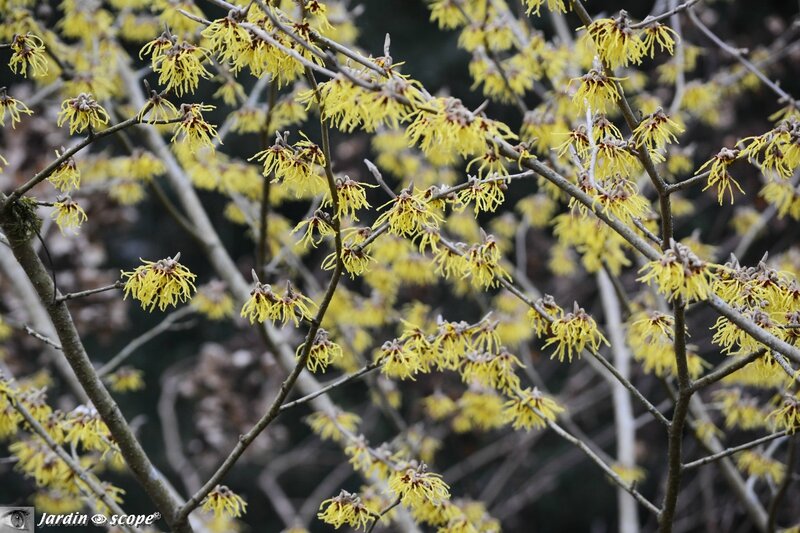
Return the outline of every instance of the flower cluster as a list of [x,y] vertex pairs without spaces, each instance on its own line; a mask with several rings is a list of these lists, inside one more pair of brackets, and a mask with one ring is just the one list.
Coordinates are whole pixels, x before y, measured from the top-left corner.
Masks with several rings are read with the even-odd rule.
[[271,285],[260,283],[253,272],[254,280],[254,287],[251,291],[250,297],[243,306],[240,315],[246,318],[252,323],[262,323],[268,320],[281,322],[285,324],[291,321],[298,327],[301,320],[311,320],[313,316],[314,302],[310,299],[296,290],[291,283],[287,283],[286,293],[282,295],[273,291]]
[[109,117],[106,111],[94,98],[91,94],[82,93],[76,97],[65,100],[62,104],[57,123],[59,127],[65,122],[69,120],[70,132],[72,134],[76,132],[80,133],[87,129],[94,131],[100,126],[109,123]]
[[51,215],[55,220],[62,234],[68,232],[77,233],[80,227],[87,219],[87,215],[81,206],[70,198],[66,196],[63,200],[53,203],[54,210]]
[[[306,365],[309,370],[316,373],[318,371],[324,372],[331,363],[343,357],[342,348],[337,344],[329,339],[329,333],[323,328],[318,329],[309,352],[308,359]],[[297,350],[298,358],[305,348],[305,345],[301,344]]]
[[184,302],[190,299],[195,289],[194,281],[197,276],[179,262],[180,252],[175,257],[162,259],[155,262],[142,260],[143,264],[131,272],[121,271],[121,275],[124,281],[124,295],[126,299],[129,295],[139,301],[143,309],[151,311],[157,306],[162,311],[169,306],[176,306],[180,302]]
[[337,529],[345,524],[356,530],[363,528],[365,531],[372,520],[372,514],[362,502],[361,498],[356,494],[342,490],[338,496],[324,501],[320,504],[320,511],[317,516],[321,520],[326,523],[331,525]]
[[0,88],[0,126],[5,126],[6,113],[10,116],[12,129],[16,127],[14,126],[22,120],[20,114],[30,115],[34,113],[22,102],[10,96],[5,87]]
[[270,147],[256,154],[252,158],[263,163],[263,176],[268,177],[274,176],[273,181],[284,184],[298,196],[308,193],[315,193],[326,189],[326,184],[322,174],[322,168],[325,164],[325,157],[320,147],[310,141],[303,134],[303,139],[291,146],[282,135],[278,134],[275,143]]
[[680,243],[673,243],[671,247],[665,251],[660,259],[646,263],[639,272],[645,274],[638,279],[645,283],[655,282],[659,292],[672,299],[681,298],[688,301],[706,299],[712,294],[711,287],[712,272],[709,264],[701,260],[687,247]]
[[587,346],[592,350],[597,351],[602,344],[610,344],[599,330],[595,321],[588,313],[575,302],[573,311],[554,318],[549,325],[549,337],[544,347],[555,345],[556,349],[550,359],[557,357],[560,362],[564,361],[565,355],[571,363],[574,354],[579,357],[581,353]]
[[15,74],[19,70],[22,75],[27,77],[29,66],[33,76],[38,77],[45,76],[48,72],[48,63],[45,48],[41,38],[30,33],[15,35],[11,45],[12,54],[9,63],[10,68]]
[[205,147],[205,148],[214,149],[213,139],[218,138],[216,127],[205,120],[203,116],[203,112],[212,110],[215,106],[202,104],[182,104],[181,109],[181,120],[177,123],[172,139],[173,143],[177,140],[186,144],[191,152],[194,153]]
[[193,93],[197,88],[201,78],[211,78],[210,74],[201,63],[208,58],[208,51],[202,48],[186,42],[178,42],[174,36],[164,34],[148,43],[141,49],[140,56],[151,53],[151,64],[153,71],[159,74],[158,84],[165,85],[165,91],[173,92],[179,97],[186,93]]
[[231,517],[239,517],[245,513],[247,504],[242,497],[232,491],[226,485],[218,485],[206,496],[201,505],[202,510],[213,512],[217,516],[227,515]]

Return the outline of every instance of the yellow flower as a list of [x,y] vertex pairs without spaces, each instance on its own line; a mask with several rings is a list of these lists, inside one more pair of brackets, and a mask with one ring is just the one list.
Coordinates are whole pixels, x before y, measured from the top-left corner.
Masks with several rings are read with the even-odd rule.
[[40,440],[25,439],[11,443],[8,447],[9,451],[17,460],[15,467],[34,479],[39,486],[64,486],[72,474],[70,467],[60,458],[47,447],[46,443]]
[[[341,346],[329,340],[329,334],[325,329],[319,328],[316,334],[311,347],[306,365],[309,371],[316,373],[319,370],[324,372],[331,363],[338,359],[342,359],[343,355]],[[304,348],[305,344],[301,344],[296,351],[296,356],[299,357]]]
[[181,142],[186,143],[191,153],[196,153],[202,146],[214,150],[213,138],[218,138],[216,127],[204,120],[202,112],[214,109],[214,106],[201,104],[181,104],[182,121],[178,122],[173,136],[170,142],[175,142],[176,138]]
[[[179,115],[178,110],[170,101],[154,91],[151,91],[151,95],[137,115],[137,121],[153,124],[156,123],[167,122],[174,119]],[[146,114],[149,114],[149,118],[145,119]],[[210,106],[205,106],[209,109],[213,108]]]
[[145,194],[143,187],[139,183],[131,181],[121,181],[123,182],[113,184],[109,190],[109,197],[115,200],[122,205],[133,205],[139,202],[144,198]]
[[465,392],[458,401],[459,413],[452,419],[452,427],[457,432],[464,432],[476,429],[487,431],[504,426],[506,420],[503,413],[504,401],[500,395],[491,390],[470,390]]
[[200,78],[209,79],[211,76],[201,63],[207,58],[207,50],[185,42],[178,43],[175,37],[165,38],[163,36],[145,45],[139,54],[152,52],[151,63],[154,72],[159,74],[158,84],[166,85],[165,91],[172,92],[179,97],[186,93],[193,93],[199,85]]
[[247,504],[242,497],[233,492],[226,485],[217,485],[206,497],[203,501],[201,508],[205,511],[210,511],[216,516],[226,515],[230,517],[239,517],[246,512],[246,508]]
[[[298,242],[304,249],[310,246],[316,248],[319,243],[326,237],[335,236],[335,231],[326,213],[318,209],[311,217],[298,223],[292,231],[292,234],[297,233],[301,228],[306,227],[303,236]],[[316,233],[319,238],[314,238]]]
[[523,366],[520,360],[504,347],[496,354],[486,352],[472,351],[466,354],[460,369],[462,380],[467,383],[474,383],[482,386],[494,388],[503,391],[512,391],[519,388],[519,378],[515,373],[516,369]]
[[586,110],[587,106],[594,112],[606,113],[609,108],[614,106],[621,96],[617,87],[618,78],[607,77],[604,73],[597,69],[591,69],[588,73],[583,76],[572,81],[580,80],[580,85],[573,97],[572,101],[578,105],[582,110]]
[[11,124],[12,128],[15,128],[15,124],[21,121],[20,113],[30,115],[34,113],[24,103],[8,95],[4,86],[0,90],[0,126],[5,126],[5,121],[6,113],[8,113],[11,118]]
[[743,430],[750,430],[767,427],[769,418],[772,418],[776,413],[768,415],[760,408],[758,400],[754,398],[743,396],[740,389],[724,389],[715,392],[713,396],[718,406],[718,408],[725,417],[725,424],[727,428],[733,428],[737,427]]
[[588,26],[587,31],[594,43],[598,54],[610,68],[627,67],[630,63],[639,64],[646,52],[645,46],[637,32],[629,27],[629,20],[625,11],[621,11],[620,16],[614,19],[609,18],[596,20]]
[[389,66],[391,77],[387,80],[382,80],[379,89],[375,91],[363,88],[340,74],[331,80],[319,84],[316,91],[312,89],[298,95],[297,101],[306,104],[306,110],[317,103],[320,107],[322,119],[330,122],[336,128],[350,133],[360,126],[367,132],[373,132],[385,125],[392,129],[396,129],[401,121],[406,120],[414,109],[423,101],[419,83],[401,75],[391,73],[391,66]]
[[485,235],[483,244],[476,244],[469,248],[463,260],[458,265],[462,270],[461,276],[464,278],[468,277],[479,287],[486,289],[498,286],[502,279],[510,280],[510,276],[506,271],[499,263],[502,256],[499,249],[496,239],[491,235]]
[[800,427],[800,396],[787,394],[784,397],[782,406],[769,414],[769,418],[774,419],[775,425],[778,430],[783,429],[792,434],[796,432]]
[[379,216],[372,228],[377,228],[385,223],[389,223],[389,232],[399,236],[414,236],[422,231],[423,227],[427,226],[438,227],[443,218],[423,199],[421,191],[415,190],[413,195],[407,188],[394,198],[378,208],[381,209],[390,206],[388,210]]
[[423,463],[415,467],[410,465],[406,468],[398,470],[391,475],[388,483],[389,489],[395,496],[399,498],[402,504],[413,509],[429,503],[437,505],[450,500],[449,486],[442,480],[440,475],[428,472],[426,465]]
[[294,190],[296,196],[309,192],[314,193],[324,190],[327,186],[325,180],[322,176],[324,172],[322,168],[325,164],[325,157],[320,147],[310,141],[305,135],[301,133],[303,140],[291,145],[280,133],[276,137],[276,142],[270,147],[256,154],[249,159],[263,162],[263,175],[268,178],[274,174],[274,182],[282,182]]
[[419,353],[409,349],[402,343],[395,338],[394,340],[385,342],[375,354],[375,362],[381,365],[381,372],[390,377],[400,379],[414,378],[416,374],[427,370],[419,356]]
[[[0,318],[0,342],[8,338],[12,335],[13,331],[9,325],[5,323],[1,315]],[[0,373],[0,393],[4,392],[3,385],[4,379],[1,371]]]
[[518,390],[504,406],[504,413],[511,422],[514,429],[540,429],[546,427],[548,421],[554,421],[559,413],[565,410],[554,400],[546,396],[536,388],[532,390],[530,388],[523,390]]
[[273,291],[269,284],[262,284],[253,273],[255,287],[251,291],[251,296],[242,308],[240,315],[249,319],[251,324],[257,322],[262,323],[267,320],[283,322],[285,324],[291,320],[298,327],[300,320],[312,320],[312,310],[315,306],[313,301],[295,290],[291,285],[287,283],[287,292],[283,296]]
[[241,21],[240,11],[232,10],[227,17],[215,20],[200,33],[208,40],[208,45],[211,51],[216,53],[220,61],[226,63],[232,63],[250,46],[250,33],[239,25]]
[[630,466],[619,463],[615,463],[611,465],[611,469],[626,483],[630,485],[642,483],[646,477],[646,471],[640,467],[633,465]]
[[458,200],[464,204],[474,203],[474,214],[477,216],[480,212],[484,211],[494,212],[503,202],[505,198],[504,192],[507,188],[506,181],[501,179],[498,175],[494,175],[484,181],[474,177],[469,177],[468,182],[468,186],[458,192]]
[[[626,179],[618,176],[596,182],[596,188],[587,183],[589,187],[587,190],[593,193],[593,200],[602,205],[604,213],[610,213],[619,219],[627,223],[631,223],[633,219],[644,219],[649,212],[649,202],[645,197],[638,193],[636,184]],[[578,205],[579,209],[583,207]]]
[[145,181],[149,181],[153,178],[164,173],[166,169],[165,165],[161,160],[151,153],[140,149],[135,149],[130,156],[124,160],[124,164],[121,170],[126,176],[136,180]]
[[[348,176],[336,179],[336,187],[338,199],[338,207],[334,217],[340,219],[344,216],[348,216],[355,221],[359,220],[356,215],[357,210],[371,207],[367,200],[365,187],[370,187],[374,188],[378,186],[357,182],[353,180]],[[327,194],[322,205],[325,206],[332,204],[332,199]]]
[[[58,189],[63,192],[69,192],[79,188],[80,184],[80,172],[74,159],[70,157],[59,165],[47,179]],[[59,158],[66,150],[62,147],[62,151],[61,155],[56,149],[56,157]]]
[[71,198],[67,198],[53,204],[54,210],[51,215],[56,221],[63,235],[67,229],[73,233],[77,233],[80,227],[87,219],[85,211],[75,202]]
[[124,291],[125,299],[129,296],[140,301],[142,308],[151,312],[157,305],[162,312],[167,306],[177,306],[178,303],[187,301],[195,290],[194,280],[196,276],[183,265],[179,263],[180,252],[173,258],[162,259],[156,262],[142,260],[143,264],[131,272],[121,271],[121,277],[125,280]]
[[716,186],[718,195],[717,198],[721,206],[725,192],[728,191],[732,205],[734,201],[732,184],[742,193],[744,192],[735,179],[729,174],[728,169],[731,164],[738,158],[740,151],[736,149],[723,148],[719,153],[710,160],[703,164],[698,170],[698,174],[702,173],[706,168],[710,166],[709,175],[707,180],[707,184],[703,191]]
[[592,350],[597,351],[602,343],[609,345],[608,341],[599,330],[595,321],[585,310],[579,307],[576,301],[573,311],[554,320],[550,325],[551,336],[545,344],[545,348],[553,344],[556,344],[556,351],[551,355],[551,359],[557,357],[562,363],[566,354],[568,361],[572,362],[573,352],[579,357],[581,353],[588,345]]
[[430,0],[430,6],[431,12],[430,21],[437,22],[440,29],[454,29],[467,23],[467,20],[460,4],[459,0]]
[[[541,8],[545,3],[545,0],[524,0],[526,8],[526,13],[529,17],[533,13],[539,17]],[[567,13],[567,7],[564,0],[546,0],[548,10],[555,13]]]
[[70,134],[82,132],[87,129],[91,131],[97,130],[98,126],[108,124],[109,120],[109,116],[100,104],[96,102],[92,95],[87,93],[81,93],[77,97],[65,100],[61,106],[61,111],[58,116],[57,124],[60,128],[64,122],[69,120],[70,128]]
[[780,484],[785,475],[786,465],[778,461],[771,459],[751,450],[747,450],[738,454],[736,461],[738,468],[750,476],[754,476],[760,478],[768,478],[775,483]]
[[9,62],[10,69],[16,74],[19,67],[22,75],[27,77],[28,67],[30,66],[33,76],[37,77],[46,75],[48,71],[48,65],[44,45],[41,39],[33,34],[28,33],[24,35],[15,35],[11,43],[12,56]]
[[231,131],[242,134],[251,133],[256,133],[260,132],[266,128],[266,123],[267,113],[265,109],[258,107],[243,106],[232,114],[233,120]]
[[111,434],[106,425],[102,420],[96,410],[92,408],[81,405],[67,414],[61,425],[62,428],[65,433],[64,441],[76,445],[82,445],[85,450],[95,450],[104,453],[110,450],[112,446]]
[[140,390],[144,388],[145,384],[143,380],[143,371],[130,367],[121,367],[113,373],[108,375],[105,379],[107,380],[112,391],[120,393]]
[[612,137],[607,137],[597,142],[597,154],[595,172],[598,178],[606,178],[618,175],[625,177],[631,175],[639,168],[639,164],[638,160],[629,150],[628,142]]
[[514,138],[513,134],[506,125],[472,113],[456,98],[435,98],[427,103],[428,109],[418,111],[413,121],[406,129],[406,136],[410,145],[419,145],[420,149],[433,161],[443,164],[448,164],[456,161],[456,155],[473,156],[484,152],[487,140],[496,137],[506,139]]
[[366,531],[373,519],[372,514],[365,506],[358,495],[342,490],[338,496],[324,501],[320,504],[320,511],[316,516],[324,522],[338,528],[346,524],[355,529],[363,528]]
[[738,144],[747,144],[742,150],[741,155],[747,156],[751,162],[756,161],[760,162],[763,170],[770,175],[789,179],[800,164],[800,147],[797,142],[799,124],[797,118],[791,117],[780,122],[775,128],[760,136],[750,137],[741,140]]
[[679,35],[669,27],[658,22],[649,25],[644,29],[643,46],[644,53],[654,57],[656,44],[658,44],[660,51],[667,51],[671,56],[674,52],[675,38]]
[[672,299],[680,297],[688,301],[706,299],[712,293],[710,283],[711,273],[707,263],[701,260],[687,247],[679,243],[673,243],[672,247],[665,252],[659,260],[649,262],[640,269],[639,273],[647,272],[637,280],[650,284],[654,280],[659,292]]
[[645,146],[650,150],[661,150],[666,144],[677,142],[676,134],[682,133],[684,129],[659,108],[652,114],[644,118],[635,129],[633,132],[633,139],[637,147]]
[[[232,79],[230,80],[224,80],[218,89],[213,95],[214,98],[220,98],[227,106],[235,107],[246,100],[246,96],[245,91],[241,84]],[[266,124],[261,125],[266,127]]]

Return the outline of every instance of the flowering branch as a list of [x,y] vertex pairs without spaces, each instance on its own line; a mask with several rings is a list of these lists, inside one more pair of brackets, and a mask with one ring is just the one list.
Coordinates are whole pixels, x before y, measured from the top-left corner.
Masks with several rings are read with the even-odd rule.
[[[105,423],[118,446],[123,457],[140,484],[173,529],[179,532],[192,531],[188,525],[180,526],[171,520],[178,505],[174,496],[169,490],[165,482],[150,461],[116,403],[94,370],[65,302],[45,306],[57,333],[64,355],[75,373],[78,380]],[[34,286],[41,302],[54,302],[56,294],[49,274],[31,245],[23,223],[15,217],[15,210],[2,209],[0,213],[0,227],[6,235],[15,256]],[[5,201],[5,206],[11,205],[4,195],[0,198]]]
[[[21,196],[51,175],[65,162],[74,155],[97,140],[116,133],[134,125],[140,124],[144,115],[151,106],[151,104],[147,104],[140,114],[98,132],[91,132],[85,139],[69,149],[65,151],[51,163],[35,175],[28,181],[14,190],[0,204],[0,210],[6,211],[10,205],[17,201]],[[177,122],[182,119],[176,119],[172,120],[158,122],[162,124],[167,124]]]

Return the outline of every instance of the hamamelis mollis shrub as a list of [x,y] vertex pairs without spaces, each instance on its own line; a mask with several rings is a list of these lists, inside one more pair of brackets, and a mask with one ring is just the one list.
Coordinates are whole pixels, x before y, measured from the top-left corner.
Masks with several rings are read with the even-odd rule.
[[[789,74],[796,67],[797,22],[744,5],[755,35],[733,34],[721,19],[738,1],[641,2],[631,14],[611,0],[426,0],[430,23],[460,48],[471,87],[425,86],[431,58],[394,57],[388,34],[382,50],[364,46],[364,10],[386,10],[379,2],[307,0],[68,0],[52,5],[26,0],[0,0],[0,128],[0,241],[0,435],[8,452],[0,467],[3,501],[31,501],[40,513],[160,511],[158,527],[176,531],[434,531],[445,533],[580,529],[595,525],[622,531],[714,529],[799,530],[796,432],[800,427],[800,227],[800,111]],[[576,508],[576,495],[585,521],[565,515],[563,507]]]

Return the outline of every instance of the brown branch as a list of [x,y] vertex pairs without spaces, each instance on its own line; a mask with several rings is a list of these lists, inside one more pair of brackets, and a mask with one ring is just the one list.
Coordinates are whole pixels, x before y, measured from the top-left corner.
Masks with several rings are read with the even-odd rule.
[[[56,330],[65,357],[74,371],[77,378],[119,447],[122,456],[137,480],[173,530],[179,532],[189,532],[192,528],[187,524],[179,525],[173,519],[179,504],[141,446],[118,406],[96,373],[80,338],[65,302],[55,303],[56,294],[50,275],[30,244],[30,234],[24,229],[30,221],[21,221],[16,217],[15,210],[2,210],[0,214],[0,226],[5,233],[15,257],[30,279]],[[8,198],[3,195],[4,205],[10,205]]]

